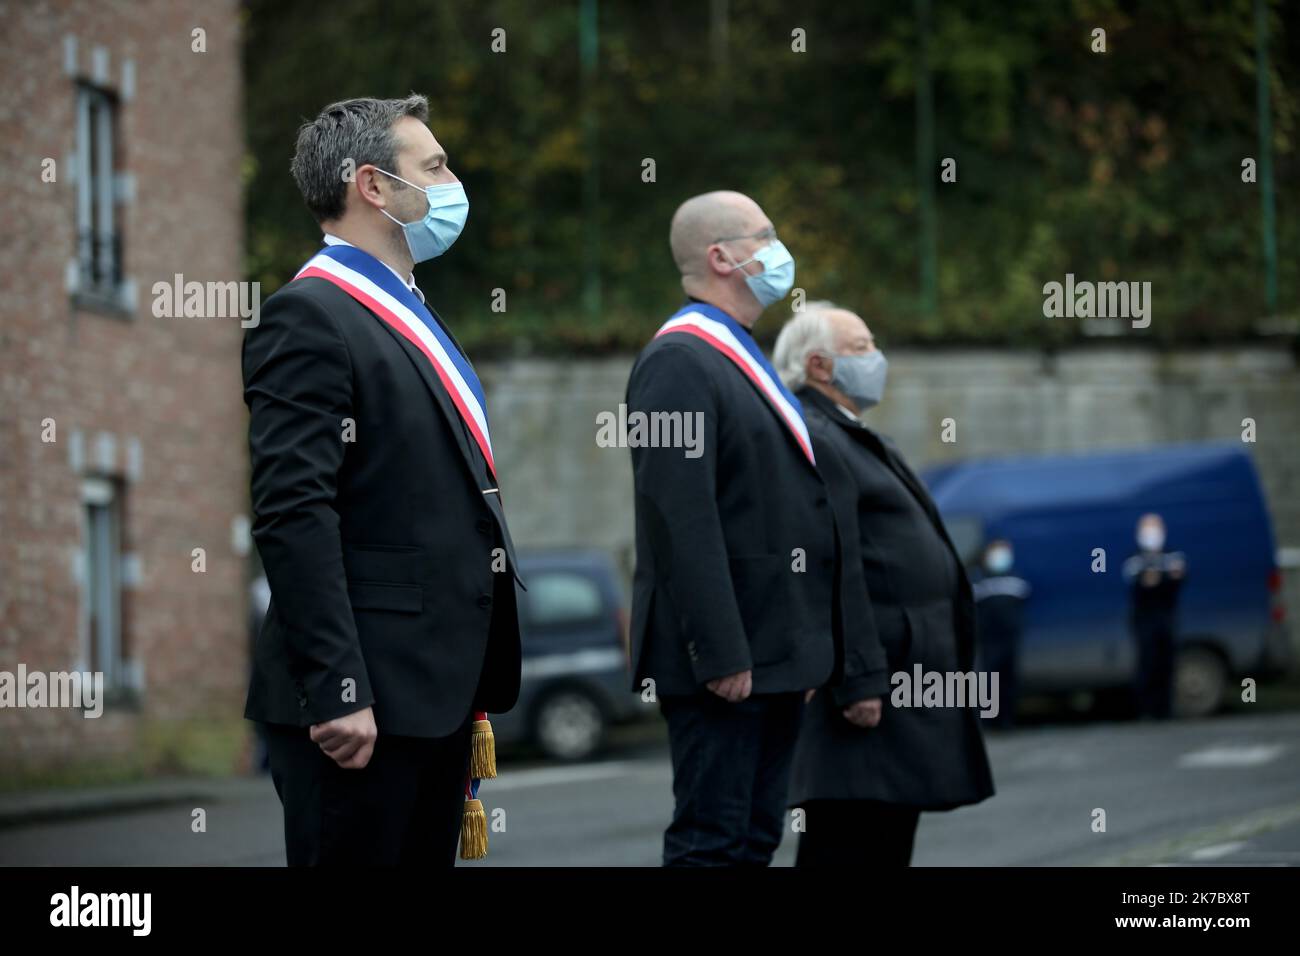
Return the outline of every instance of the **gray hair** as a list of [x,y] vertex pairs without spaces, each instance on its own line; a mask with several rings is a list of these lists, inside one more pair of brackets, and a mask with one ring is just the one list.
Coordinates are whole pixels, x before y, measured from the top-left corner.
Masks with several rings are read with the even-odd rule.
[[776,340],[773,357],[773,363],[781,379],[789,389],[794,390],[805,384],[807,359],[810,354],[819,351],[834,353],[835,349],[834,334],[828,314],[842,308],[831,301],[820,300],[807,303],[786,322]]
[[325,107],[315,119],[300,128],[290,169],[308,208],[318,223],[339,218],[345,211],[347,181],[344,176],[345,163],[350,160],[352,170],[369,163],[394,174],[399,143],[393,131],[394,123],[408,115],[426,123],[428,119],[428,102],[425,96],[413,93],[402,99],[358,98],[336,102]]

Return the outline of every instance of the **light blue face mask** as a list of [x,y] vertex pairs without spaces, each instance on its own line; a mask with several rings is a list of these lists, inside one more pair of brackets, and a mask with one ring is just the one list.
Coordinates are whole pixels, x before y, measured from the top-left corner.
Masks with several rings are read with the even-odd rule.
[[840,390],[857,404],[860,411],[870,408],[880,403],[886,383],[888,363],[882,352],[877,350],[863,354],[834,355],[831,384]]
[[376,167],[378,171],[425,193],[429,209],[422,219],[409,223],[402,223],[385,210],[380,211],[401,227],[414,262],[419,263],[439,256],[446,252],[457,239],[467,219],[469,202],[463,186],[459,181],[420,187],[400,177]]
[[782,242],[774,238],[770,243],[759,249],[751,258],[736,264],[736,269],[756,260],[763,265],[764,271],[756,275],[745,274],[746,283],[761,306],[765,308],[785,297],[793,287],[795,271],[793,258]]
[[990,550],[987,554],[985,560],[986,567],[989,572],[996,575],[1006,574],[1010,571],[1013,564],[1013,555],[1010,549],[1003,547],[997,547]]

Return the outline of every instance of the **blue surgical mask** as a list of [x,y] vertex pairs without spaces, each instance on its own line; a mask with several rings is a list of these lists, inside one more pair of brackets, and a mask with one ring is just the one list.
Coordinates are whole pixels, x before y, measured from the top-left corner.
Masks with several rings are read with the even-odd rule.
[[1005,574],[1010,571],[1013,564],[1013,555],[1009,548],[999,547],[990,550],[987,554],[985,560],[986,567],[989,572],[996,575]]
[[1137,540],[1140,547],[1144,550],[1152,552],[1159,552],[1164,547],[1165,539],[1165,533],[1159,526],[1151,525],[1143,525],[1137,533]]
[[422,219],[409,223],[402,223],[384,209],[380,211],[401,227],[415,264],[438,257],[447,251],[459,236],[467,219],[469,202],[463,186],[459,181],[420,187],[400,177],[380,169],[378,171],[425,193],[429,209]]
[[874,406],[881,400],[886,381],[888,363],[882,352],[876,350],[863,354],[834,355],[831,384],[855,402],[861,411]]
[[764,271],[756,275],[745,275],[746,283],[761,306],[765,308],[785,297],[793,287],[795,271],[793,258],[780,240],[774,239],[759,250],[751,258],[736,264],[736,269],[756,260],[763,265]]

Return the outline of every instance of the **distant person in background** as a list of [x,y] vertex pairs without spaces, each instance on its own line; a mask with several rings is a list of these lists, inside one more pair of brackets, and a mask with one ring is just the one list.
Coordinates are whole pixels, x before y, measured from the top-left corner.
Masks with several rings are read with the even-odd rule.
[[[269,608],[270,598],[270,587],[264,574],[259,574],[249,584],[250,636],[250,675],[257,637],[265,620]],[[252,762],[253,769],[257,772],[268,772],[270,768],[266,734],[262,724],[253,721],[255,746]]]
[[864,425],[857,415],[880,402],[888,367],[863,319],[828,302],[813,302],[788,322],[777,339],[774,358],[779,373],[801,402],[839,530],[844,559],[840,581],[843,653],[830,680],[807,700],[792,771],[789,805],[804,810],[796,866],[848,866],[868,875],[873,868],[909,866],[920,812],[946,810],[983,801],[994,789],[975,707],[894,707],[890,700],[893,673],[970,671],[973,667],[975,619],[969,580],[932,499],[892,441]]
[[1023,606],[1030,593],[1030,585],[1014,572],[1014,553],[1011,543],[1004,539],[994,539],[987,544],[983,552],[981,564],[972,574],[972,587],[976,610],[978,646],[984,669],[999,675],[998,714],[988,720],[993,726],[1008,729],[1013,726],[1018,698],[1019,649],[1023,627]]
[[1186,561],[1182,552],[1165,552],[1166,531],[1163,520],[1158,514],[1148,513],[1139,518],[1136,535],[1139,551],[1124,563],[1123,573],[1131,588],[1130,622],[1137,648],[1136,698],[1139,715],[1160,719],[1168,718],[1172,711],[1174,654],[1177,599],[1186,574]]

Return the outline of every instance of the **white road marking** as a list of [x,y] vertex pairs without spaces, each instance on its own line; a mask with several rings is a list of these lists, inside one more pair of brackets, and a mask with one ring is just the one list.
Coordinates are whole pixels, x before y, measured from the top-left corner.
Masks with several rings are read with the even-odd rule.
[[1078,770],[1085,767],[1086,761],[1083,755],[1077,751],[1057,747],[1032,750],[1021,754],[1014,760],[1013,767],[1017,770],[1056,770],[1065,771]]
[[[1224,867],[1240,867],[1244,868],[1265,867],[1287,867],[1288,864],[1279,862],[1275,863],[1233,863],[1223,864]],[[1148,864],[1149,867],[1156,868],[1181,868],[1190,867],[1192,864],[1182,863],[1158,863]]]
[[1263,765],[1277,759],[1286,748],[1281,744],[1259,744],[1257,745],[1234,745],[1214,746],[1182,755],[1178,761],[1178,767],[1189,768],[1247,767]]
[[1202,847],[1193,851],[1189,855],[1190,859],[1197,861],[1215,860],[1234,853],[1247,845],[1246,841],[1234,841]]
[[508,767],[499,768],[500,777],[484,781],[483,786],[486,791],[496,792],[542,786],[586,782],[627,776],[631,773],[653,771],[662,772],[665,768],[657,761],[616,761],[550,768],[539,768],[512,772]]

